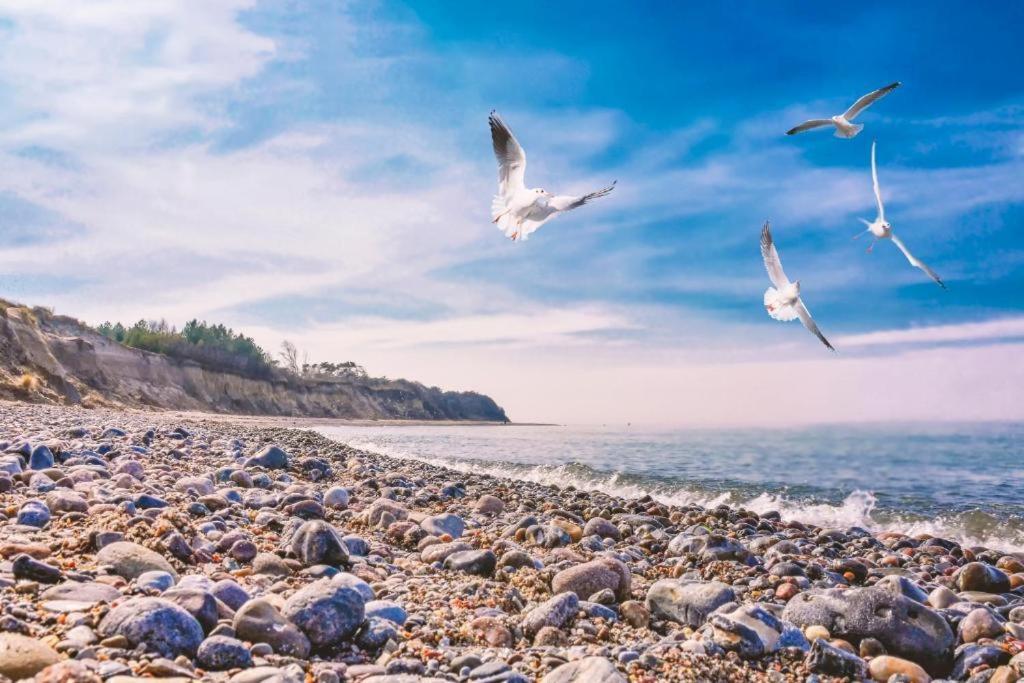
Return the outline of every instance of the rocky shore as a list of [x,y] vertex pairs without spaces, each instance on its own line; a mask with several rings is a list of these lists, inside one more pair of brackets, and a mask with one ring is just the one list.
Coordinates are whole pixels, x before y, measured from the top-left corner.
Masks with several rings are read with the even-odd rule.
[[432,681],[582,683],[682,681],[1017,681],[1024,673],[1024,558],[944,539],[814,526],[735,508],[671,507],[657,502],[461,473],[351,449],[310,432],[169,415],[0,403],[0,676],[15,680],[131,683],[136,680],[302,683]]

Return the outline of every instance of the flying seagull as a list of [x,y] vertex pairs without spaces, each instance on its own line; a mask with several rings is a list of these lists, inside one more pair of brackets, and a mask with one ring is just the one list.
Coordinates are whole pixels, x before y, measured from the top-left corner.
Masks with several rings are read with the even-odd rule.
[[811,119],[787,131],[786,135],[792,135],[816,128],[832,125],[836,128],[835,137],[850,139],[854,137],[863,129],[864,125],[851,123],[855,117],[872,104],[900,86],[901,82],[894,82],[859,98],[851,107],[842,114],[826,119]]
[[554,195],[541,188],[527,188],[524,181],[526,164],[526,154],[508,127],[496,112],[492,111],[488,118],[494,151],[499,167],[498,194],[492,199],[491,214],[492,221],[513,241],[526,240],[530,234],[559,214],[582,206],[593,200],[609,194],[614,188],[617,181],[602,189],[582,196]]
[[871,252],[877,239],[890,239],[900,249],[911,265],[922,270],[942,288],[946,289],[945,285],[937,274],[927,265],[915,257],[911,253],[901,240],[894,234],[891,224],[885,219],[884,210],[877,173],[876,156],[876,141],[873,141],[871,151],[871,160],[873,188],[878,207],[878,216],[872,223],[864,219],[859,219],[868,227],[865,231],[856,235],[855,240],[866,233],[870,232],[874,238],[866,251]]
[[811,332],[830,350],[836,351],[817,326],[800,297],[800,280],[791,282],[784,273],[781,262],[773,241],[768,222],[765,222],[761,234],[761,252],[769,278],[774,286],[767,289],[764,295],[764,305],[771,318],[787,322],[799,317],[803,325]]

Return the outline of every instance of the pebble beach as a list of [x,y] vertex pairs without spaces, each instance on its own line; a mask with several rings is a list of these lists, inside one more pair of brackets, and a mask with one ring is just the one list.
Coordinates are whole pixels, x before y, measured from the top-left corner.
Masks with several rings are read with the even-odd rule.
[[814,526],[770,511],[684,506],[471,473],[354,449],[310,431],[219,417],[57,407],[0,402],[0,680],[102,682],[209,680],[238,683],[435,682],[653,683],[663,681],[1015,681],[1024,677],[1024,557],[933,536]]

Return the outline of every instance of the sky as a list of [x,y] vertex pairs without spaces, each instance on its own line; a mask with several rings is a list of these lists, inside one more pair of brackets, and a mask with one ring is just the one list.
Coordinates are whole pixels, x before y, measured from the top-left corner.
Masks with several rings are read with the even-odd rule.
[[[512,15],[495,3],[449,3],[136,0],[0,0],[0,297],[48,307],[86,321],[164,319],[179,325],[194,317],[233,325],[272,351],[288,338],[314,361],[355,359],[373,373],[492,395],[516,421],[670,425],[871,421],[1024,419],[1024,73],[1017,66],[1024,5],[939,2],[865,3],[832,7],[797,3],[709,3],[523,2]],[[577,194],[619,181],[612,195],[550,222],[524,243],[512,244],[488,220],[497,175],[486,122],[491,109],[499,110],[528,153],[527,185]],[[804,300],[839,353],[831,354],[795,322],[776,322],[763,310],[764,274],[757,236],[768,218],[789,277],[800,278]],[[869,159],[874,138],[888,220],[912,251],[940,274],[950,289],[944,292],[885,242],[868,254],[858,218],[874,218]],[[788,138],[783,132],[806,118],[839,114],[861,94],[898,79],[904,85],[860,116],[865,132],[849,141],[822,130]]]

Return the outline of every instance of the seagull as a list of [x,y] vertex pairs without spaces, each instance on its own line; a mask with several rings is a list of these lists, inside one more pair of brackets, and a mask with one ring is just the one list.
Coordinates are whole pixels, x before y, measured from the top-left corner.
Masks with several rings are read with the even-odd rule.
[[851,123],[853,119],[869,106],[900,86],[901,82],[894,82],[859,98],[845,113],[826,119],[811,119],[787,131],[786,135],[792,135],[816,128],[834,125],[836,129],[835,136],[841,138],[850,139],[854,137],[863,129],[864,125]]
[[855,240],[866,233],[870,232],[874,238],[871,245],[866,249],[870,253],[873,249],[878,239],[891,239],[904,255],[912,266],[919,268],[923,271],[942,288],[947,289],[945,285],[937,274],[927,265],[915,257],[911,253],[901,240],[894,233],[891,225],[885,218],[877,172],[876,157],[876,141],[873,141],[871,151],[871,160],[873,188],[878,207],[878,216],[872,223],[864,219],[859,219],[868,227],[865,231],[854,236]]
[[582,196],[554,195],[542,188],[527,188],[524,183],[526,154],[508,127],[496,112],[492,111],[488,117],[494,151],[499,167],[498,194],[493,197],[491,208],[491,220],[513,241],[526,240],[530,234],[561,213],[572,210],[610,193],[615,187],[617,180],[609,186]]
[[800,297],[800,280],[791,282],[784,273],[779,256],[772,239],[769,223],[765,222],[761,234],[761,252],[769,278],[774,286],[767,289],[764,295],[764,304],[769,316],[776,320],[790,321],[798,317],[804,326],[811,332],[830,350],[835,352],[834,348],[818,328]]

